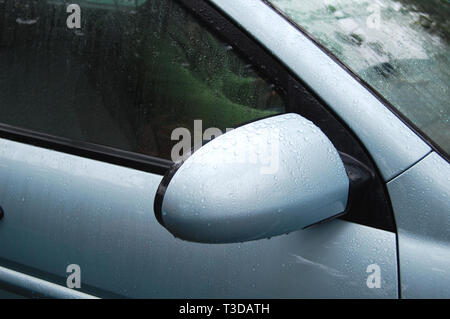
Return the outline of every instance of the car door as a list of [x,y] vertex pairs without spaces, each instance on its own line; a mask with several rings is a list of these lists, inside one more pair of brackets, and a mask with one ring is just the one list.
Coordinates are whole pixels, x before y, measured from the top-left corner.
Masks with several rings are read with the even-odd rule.
[[[77,296],[157,298],[297,298],[305,297],[373,298],[398,298],[398,286],[395,224],[383,181],[374,162],[354,135],[305,84],[268,51],[216,8],[204,1],[137,1],[131,7],[120,1],[79,1],[81,11],[66,7],[62,1],[11,1],[0,3],[0,124],[0,204],[3,214],[0,224],[0,286],[3,296],[70,296],[65,287],[72,288]],[[182,241],[173,237],[157,222],[153,210],[155,194],[165,172],[187,149],[241,124],[283,112],[296,112],[310,119],[324,131],[338,150],[355,158],[369,168],[374,176],[370,187],[343,218],[271,239],[234,244],[209,245]],[[74,272],[79,276],[80,286],[71,287]],[[81,28],[75,26],[80,18]]]

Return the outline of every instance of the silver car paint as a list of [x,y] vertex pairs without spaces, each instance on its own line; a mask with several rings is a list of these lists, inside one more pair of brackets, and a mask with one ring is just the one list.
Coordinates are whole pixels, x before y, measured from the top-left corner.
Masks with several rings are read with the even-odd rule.
[[[0,139],[0,202],[6,215],[0,222],[0,257],[21,267],[15,270],[26,274],[29,266],[65,279],[67,264],[80,264],[82,286],[87,285],[127,297],[182,298],[240,298],[277,297],[398,298],[396,251],[396,238],[394,233],[339,220],[271,239],[238,244],[207,245],[186,242],[176,239],[157,223],[153,213],[153,199],[162,177],[147,173],[37,147]],[[368,288],[366,281],[369,275],[366,271],[369,264],[377,264],[381,269],[382,288]]]
[[336,149],[323,132],[310,121],[297,114],[290,113],[264,119],[247,124],[218,137],[202,147],[187,159],[177,171],[167,187],[162,205],[162,219],[165,227],[177,237],[197,242],[216,243],[240,242],[272,237],[301,229],[344,212],[347,205],[349,182],[344,166]]
[[24,274],[5,268],[0,266],[0,286],[5,285],[14,286],[16,289],[19,288],[32,292],[39,297],[65,299],[96,299],[96,297],[80,292],[79,291],[58,285]]
[[388,189],[395,213],[398,230],[399,256],[402,298],[450,298],[450,167],[448,163],[434,152],[388,184]]
[[410,129],[371,93],[346,71],[334,61],[308,38],[261,0],[210,0],[258,40],[315,91],[347,124],[360,139],[368,150],[376,163],[385,181],[388,181],[407,169],[424,157],[430,151],[430,147]]

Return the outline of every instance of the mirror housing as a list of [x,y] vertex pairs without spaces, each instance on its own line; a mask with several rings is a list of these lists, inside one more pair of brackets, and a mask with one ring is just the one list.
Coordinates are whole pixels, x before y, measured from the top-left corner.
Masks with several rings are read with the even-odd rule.
[[263,119],[240,127],[216,138],[199,149],[183,162],[176,163],[165,175],[156,194],[154,208],[156,218],[164,227],[176,237],[189,241],[205,243],[226,243],[241,242],[271,237],[295,231],[338,216],[345,212],[349,195],[350,182],[343,163],[337,150],[321,130],[308,120],[296,114],[285,114]]

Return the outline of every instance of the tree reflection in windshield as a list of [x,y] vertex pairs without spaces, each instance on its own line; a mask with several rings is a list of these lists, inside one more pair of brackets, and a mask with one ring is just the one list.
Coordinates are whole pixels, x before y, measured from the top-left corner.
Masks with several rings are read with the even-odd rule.
[[450,152],[449,108],[450,94],[448,87],[450,80],[450,52],[449,48],[450,32],[450,3],[444,0],[385,0],[369,1],[347,0],[292,1],[287,0],[270,0],[273,4],[312,35],[335,55],[375,89],[447,153]]

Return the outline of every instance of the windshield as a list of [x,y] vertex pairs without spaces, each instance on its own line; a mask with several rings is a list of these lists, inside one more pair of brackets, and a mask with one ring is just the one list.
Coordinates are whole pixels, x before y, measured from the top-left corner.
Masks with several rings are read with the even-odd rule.
[[377,91],[446,153],[450,153],[449,107],[450,95],[448,85],[450,78],[450,2],[446,0],[380,0],[374,1],[352,0],[318,0],[314,1],[270,0],[273,6],[281,11],[292,20],[303,28],[352,70]]

